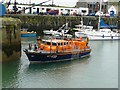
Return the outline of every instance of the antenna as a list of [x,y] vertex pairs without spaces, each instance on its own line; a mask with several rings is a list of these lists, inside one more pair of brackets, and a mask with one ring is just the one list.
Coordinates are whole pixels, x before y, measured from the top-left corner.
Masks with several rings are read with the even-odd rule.
[[11,0],[9,0],[9,2],[7,4],[6,8],[8,8],[11,3]]
[[14,13],[15,15],[18,9],[16,5],[17,5],[17,4],[16,0],[14,2],[13,11],[14,9]]
[[52,7],[54,3],[54,0],[52,0]]
[[100,11],[98,24],[98,31],[100,29],[100,25],[101,13],[102,1],[103,0],[100,0]]
[[29,0],[29,4],[31,4],[31,0]]

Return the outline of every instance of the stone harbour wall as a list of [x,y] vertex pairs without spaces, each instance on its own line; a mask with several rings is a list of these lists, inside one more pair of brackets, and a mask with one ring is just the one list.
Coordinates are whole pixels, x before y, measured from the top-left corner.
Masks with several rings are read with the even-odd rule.
[[0,41],[1,39],[0,46],[1,46],[0,50],[0,54],[2,58],[2,60],[0,60],[0,62],[5,61],[16,60],[20,59],[21,53],[21,40],[20,33],[21,21],[19,19],[11,18],[3,17],[1,18],[0,19],[1,23],[2,21],[2,26],[0,28]]

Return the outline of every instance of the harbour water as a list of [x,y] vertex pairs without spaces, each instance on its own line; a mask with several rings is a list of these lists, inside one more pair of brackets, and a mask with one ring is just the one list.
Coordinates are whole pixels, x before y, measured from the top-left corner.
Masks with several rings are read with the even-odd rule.
[[23,51],[24,48],[27,48],[29,43],[33,43],[35,42],[35,38],[22,38],[22,55],[20,60],[16,60],[12,62],[3,63],[2,66],[2,84],[3,88],[118,88],[118,43],[120,43],[120,41],[90,41],[89,44],[91,46],[92,50],[91,55],[88,57],[71,61],[60,62],[50,63],[45,63],[39,64],[41,63],[34,64],[30,64],[24,52]]

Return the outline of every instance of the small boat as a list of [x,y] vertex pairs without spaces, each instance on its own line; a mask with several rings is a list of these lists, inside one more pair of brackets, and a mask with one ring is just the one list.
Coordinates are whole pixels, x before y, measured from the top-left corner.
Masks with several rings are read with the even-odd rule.
[[52,30],[54,29],[49,30],[45,30],[42,32],[46,35],[62,35],[64,32],[64,34],[68,33],[69,29],[68,31],[68,23],[64,24],[63,23],[62,27],[61,27],[57,30]]
[[77,39],[67,39],[69,40],[65,39],[66,40],[62,39],[41,39],[43,40],[37,39],[38,45],[36,45],[35,43],[34,48],[33,50],[32,47],[29,43],[29,48],[24,50],[24,51],[28,58],[30,62],[51,62],[62,61],[73,60],[79,58],[85,57],[90,55],[91,50],[89,46],[88,45],[88,38],[84,39],[86,40],[81,40],[83,39],[81,38]]
[[36,37],[36,32],[33,31],[29,32],[28,33],[27,29],[22,29],[21,32],[21,37]]

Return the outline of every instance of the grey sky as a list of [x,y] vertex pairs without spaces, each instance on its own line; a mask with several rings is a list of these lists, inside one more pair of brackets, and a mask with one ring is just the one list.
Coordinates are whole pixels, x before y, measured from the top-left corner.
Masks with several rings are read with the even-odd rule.
[[[53,0],[54,4],[59,5],[59,6],[75,6],[76,5],[76,3],[78,0]],[[31,1],[31,3],[36,3],[37,4],[48,0],[16,0],[17,2],[19,2],[19,3],[25,3],[26,4],[26,3],[29,4],[29,2]],[[51,4],[52,3],[52,0],[44,4]],[[8,2],[9,0],[3,0],[3,1]],[[11,2],[14,2],[14,0],[11,0]],[[2,0],[0,0],[1,2]],[[43,4],[43,5],[45,5]]]
[[[99,0],[53,0],[54,4],[56,5],[63,6],[67,6],[72,7],[76,5],[76,2],[80,1],[81,2],[88,2],[101,1]],[[20,3],[29,4],[30,1],[32,2],[30,3],[36,3],[37,4],[48,0],[16,0],[16,1]],[[116,2],[120,1],[120,0],[103,0],[106,1],[112,2]],[[44,4],[43,5],[47,4],[45,5],[50,4],[52,3],[52,0]],[[0,0],[0,1],[4,1],[7,2],[10,0]],[[11,2],[14,2],[14,0],[11,0]]]

